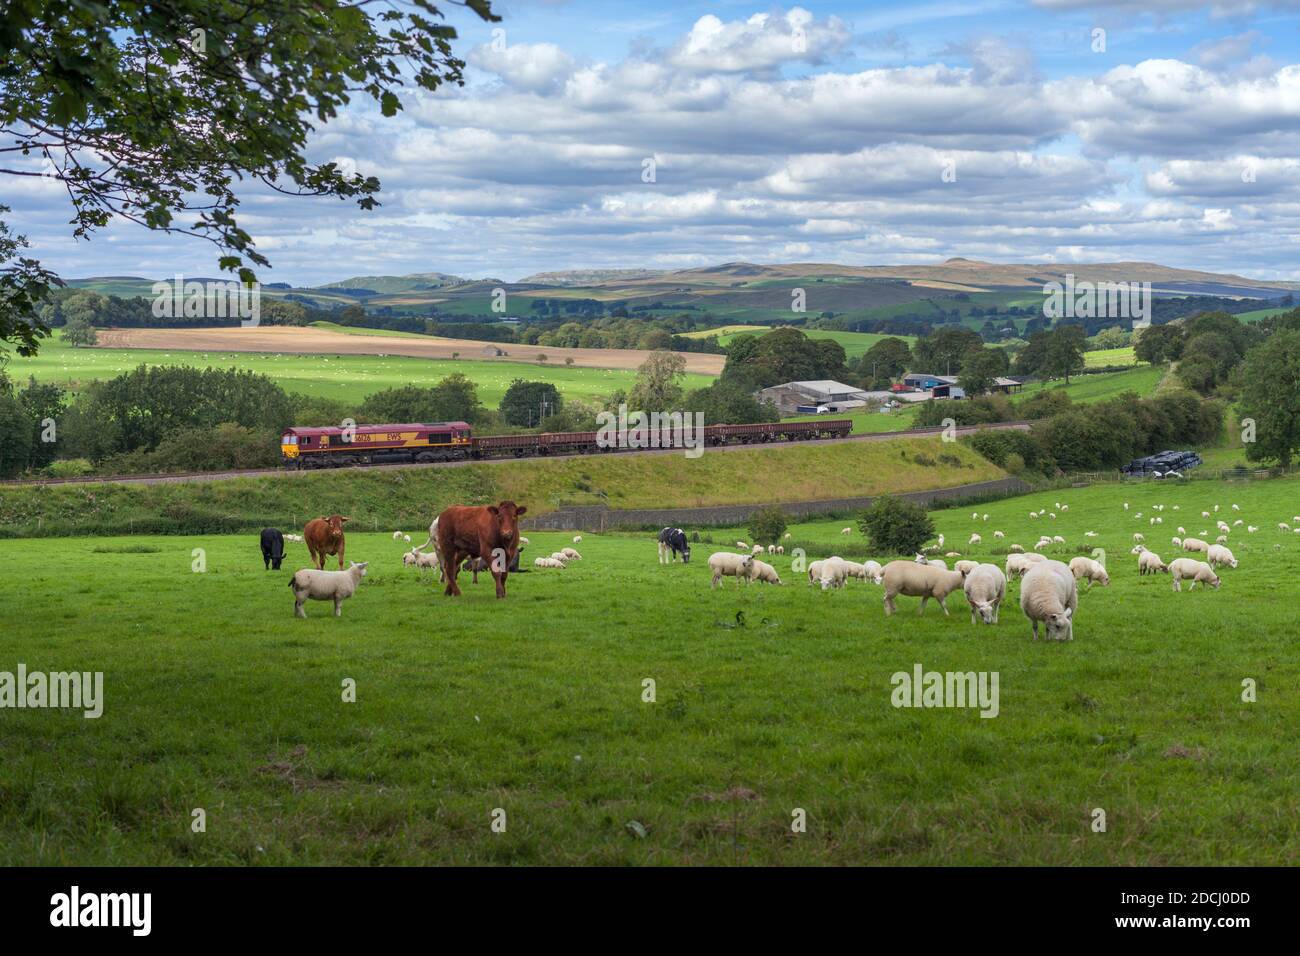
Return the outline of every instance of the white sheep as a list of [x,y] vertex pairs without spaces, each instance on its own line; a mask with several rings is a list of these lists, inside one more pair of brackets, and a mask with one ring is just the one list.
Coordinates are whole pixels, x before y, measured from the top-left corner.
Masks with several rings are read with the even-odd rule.
[[1178,534],[1181,536],[1186,534],[1186,530],[1183,526],[1179,526],[1177,529]]
[[404,534],[403,539],[404,543],[411,543],[411,538],[409,534]]
[[1008,546],[1009,553],[1017,553],[1024,554],[1024,547],[1018,543],[1014,543]]
[[986,513],[982,515],[982,520],[986,522],[989,520],[990,515]]
[[987,624],[997,624],[1000,605],[1005,598],[1006,588],[1006,579],[1001,569],[992,564],[979,564],[965,575],[963,589],[971,611],[971,622],[976,624],[980,620]]
[[1190,579],[1189,591],[1193,589],[1197,583],[1218,589],[1221,583],[1220,579],[1208,563],[1189,558],[1180,558],[1170,563],[1169,569],[1172,579],[1172,590],[1181,592],[1181,580]]
[[302,569],[295,572],[289,583],[295,598],[295,617],[307,618],[303,605],[306,600],[333,600],[335,617],[341,616],[341,603],[353,595],[360,581],[367,573],[368,562],[350,562],[349,569],[338,571],[326,571],[314,569]]
[[1065,537],[1058,535],[1052,537],[1052,542],[1056,544],[1065,544]]
[[1173,536],[1171,540],[1172,545],[1177,548],[1181,548],[1182,544],[1182,539],[1177,536]]
[[1078,582],[1087,578],[1089,590],[1094,582],[1104,587],[1109,585],[1109,577],[1103,565],[1094,559],[1084,556],[1078,556],[1070,560],[1068,567]]
[[561,562],[561,565],[567,566],[569,558],[562,552],[554,552],[549,556],[550,560]]
[[552,557],[538,557],[533,562],[535,567],[555,569],[562,569],[566,568],[565,562]]
[[764,553],[764,549],[762,545],[758,544],[754,544],[750,549],[751,555],[754,556]]
[[878,562],[870,560],[862,564],[864,571],[864,579],[878,585],[882,583],[883,575],[883,568]]
[[852,531],[852,527],[846,527],[840,530],[841,535],[849,535]]
[[777,545],[776,548],[776,553],[779,555],[785,555],[785,549],[783,545]]
[[1239,505],[1234,503],[1231,507],[1233,511],[1240,511],[1240,509]]
[[1209,547],[1208,543],[1202,539],[1191,537],[1187,537],[1183,539],[1182,546],[1183,550],[1189,552],[1207,552]]
[[1259,530],[1258,526],[1248,525],[1247,529],[1249,533],[1254,533]]
[[530,539],[525,536],[520,536],[519,543],[521,548],[526,546],[530,544]]
[[937,600],[945,615],[950,616],[945,602],[947,596],[963,586],[964,578],[960,572],[943,569],[934,564],[918,565],[914,561],[891,561],[883,569],[884,603],[886,615],[892,615],[896,609],[895,599],[899,594],[922,598],[917,614],[922,614],[929,599],[933,598]]
[[1072,640],[1073,615],[1077,607],[1077,582],[1067,565],[1057,561],[1046,561],[1035,566],[1026,573],[1020,588],[1020,606],[1032,624],[1033,640],[1037,641],[1040,621],[1046,625],[1045,639],[1065,641]]
[[1244,525],[1243,519],[1237,519],[1232,523],[1232,527],[1240,527]]
[[993,534],[994,534],[995,539],[1001,539],[1005,537],[1004,531],[999,530],[995,530]]
[[1046,560],[1044,556],[1036,553],[1012,553],[1007,556],[1005,566],[1006,576],[1013,577],[1024,574],[1033,566]]
[[825,560],[820,563],[818,582],[823,591],[829,588],[839,589],[844,586],[848,573],[848,569],[845,562],[841,559],[833,557]]
[[971,534],[968,544],[970,545],[974,545],[982,543],[982,537],[978,534]]
[[1135,533],[1133,536],[1133,540],[1136,542],[1141,542],[1145,541],[1144,535],[1140,533]]
[[777,552],[777,546],[774,544],[769,544],[766,549],[767,554],[771,555],[775,555]]
[[1225,565],[1235,569],[1238,566],[1238,562],[1230,549],[1220,544],[1215,544],[1208,549],[1207,556],[1208,562],[1211,566],[1216,568],[1220,566]]
[[953,569],[961,573],[965,576],[979,566],[979,562],[972,560],[962,560],[955,563]]
[[1138,562],[1139,574],[1143,575],[1159,573],[1168,573],[1169,567],[1163,561],[1157,553],[1144,550],[1138,554]]
[[1278,525],[1279,530],[1285,531],[1289,531],[1290,529],[1289,525],[1285,522],[1279,522]]
[[571,547],[564,547],[560,553],[570,560],[581,560],[582,558],[581,554],[575,549]]
[[762,561],[754,560],[749,575],[750,581],[759,581],[772,584],[781,585],[782,583],[776,570],[773,566]]
[[747,554],[743,555],[727,552],[715,552],[708,560],[708,565],[712,573],[711,589],[716,588],[724,576],[733,576],[737,578],[737,584],[743,578],[748,585],[754,561],[753,557]]
[[792,537],[792,533],[790,532],[786,532],[783,536],[783,540],[787,540],[791,538]]
[[1225,543],[1228,539],[1228,535],[1220,535],[1216,537],[1215,542],[1216,544],[1221,545]]
[[749,547],[747,543],[743,541],[737,541],[736,546],[738,549],[747,550]]
[[581,535],[577,535],[572,539],[572,543],[575,544],[579,543],[583,540]]
[[402,532],[398,531],[393,531],[392,536],[393,540],[399,540],[402,536]]

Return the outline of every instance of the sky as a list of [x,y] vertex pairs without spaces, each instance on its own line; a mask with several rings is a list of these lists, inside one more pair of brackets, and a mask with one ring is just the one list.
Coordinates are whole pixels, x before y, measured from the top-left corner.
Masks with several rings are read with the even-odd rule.
[[[1300,280],[1300,0],[1117,0],[1105,4],[1068,0],[817,3],[497,0],[498,25],[449,7],[467,69],[465,86],[405,93],[403,111],[389,119],[361,100],[313,135],[308,156],[381,178],[380,208],[367,212],[339,199],[285,197],[251,186],[242,191],[239,221],[273,263],[258,278],[307,286],[354,276],[436,271],[514,281],[539,271],[603,268],[686,268],[732,261],[924,265],[956,256],[1000,262],[1148,261],[1255,277]],[[63,275],[217,276],[215,249],[201,239],[161,235],[125,222],[74,241],[66,198],[55,183],[10,176],[0,186],[12,228],[29,236],[36,258]]]

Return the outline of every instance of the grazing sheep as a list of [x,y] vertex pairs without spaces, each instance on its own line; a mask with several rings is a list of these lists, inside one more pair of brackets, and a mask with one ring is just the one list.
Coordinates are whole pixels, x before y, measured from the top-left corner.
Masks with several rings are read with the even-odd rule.
[[397,540],[402,537],[402,532],[398,531],[394,531],[392,534],[392,539]]
[[749,546],[746,542],[742,541],[737,541],[736,546],[738,549],[747,550]]
[[895,598],[898,594],[922,598],[917,614],[922,614],[929,599],[933,598],[937,600],[945,615],[950,616],[945,602],[947,596],[963,586],[964,578],[960,572],[943,569],[932,564],[920,565],[911,561],[891,561],[883,568],[884,602],[886,616],[892,615],[896,611]]
[[1215,540],[1216,545],[1221,545],[1225,543],[1228,539],[1227,535],[1219,535]]
[[1104,586],[1109,586],[1109,578],[1104,566],[1094,559],[1084,556],[1078,556],[1070,560],[1068,567],[1078,582],[1087,578],[1089,590],[1094,582]]
[[1063,504],[1060,509],[1063,512],[1068,512],[1069,508],[1069,504]]
[[581,535],[577,535],[572,539],[572,543],[575,544],[579,543],[583,540]]
[[772,544],[767,547],[766,551],[769,555],[773,555],[777,553],[777,546],[774,544]]
[[1031,556],[1021,553],[1012,553],[1007,556],[1005,567],[1006,576],[1013,577],[1024,574],[1035,564],[1028,558]]
[[1053,512],[1048,515],[1049,519],[1055,520],[1057,516],[1056,513]]
[[1051,545],[1051,540],[1049,539],[1038,541],[1034,546],[1034,551],[1040,551],[1045,548]]
[[1032,624],[1033,640],[1037,641],[1040,621],[1046,625],[1045,639],[1065,641],[1072,640],[1073,615],[1077,607],[1077,583],[1069,568],[1061,562],[1049,561],[1037,565],[1026,573],[1020,589],[1020,607]]
[[978,534],[972,534],[969,540],[968,545],[974,545],[982,543],[982,537]]
[[979,566],[979,562],[971,560],[963,560],[955,563],[953,569],[961,573],[965,576]]
[[764,553],[764,549],[762,545],[756,544],[751,547],[750,551],[752,556],[756,556],[760,554]]
[[791,538],[792,534],[791,532],[786,532],[783,536],[783,540],[787,540]]
[[1094,531],[1086,531],[1084,534],[1085,538],[1090,538],[1097,537],[1098,533]]
[[979,516],[979,512],[972,512],[972,521],[974,521],[978,520]]
[[1040,512],[1030,511],[1028,516],[1032,519],[1036,519],[1040,517]]
[[815,561],[810,563],[807,569],[807,575],[810,583],[816,582],[820,577],[820,571],[823,561]]
[[782,583],[776,570],[773,566],[762,561],[755,561],[752,562],[752,567],[750,573],[750,580],[779,585],[783,584]]
[[1134,533],[1133,538],[1134,542],[1141,542],[1145,541],[1144,535],[1140,533]]
[[1001,539],[1005,537],[1004,532],[1000,530],[995,530],[993,534],[996,539]]
[[1205,541],[1198,538],[1189,537],[1183,539],[1182,547],[1184,551],[1191,552],[1208,552],[1209,544]]
[[1130,506],[1128,502],[1124,502],[1123,505],[1124,510],[1129,510]]
[[1182,538],[1175,536],[1171,538],[1171,542],[1174,547],[1181,549],[1182,545]]
[[1278,525],[1279,530],[1285,531],[1289,531],[1290,529],[1289,525],[1284,522],[1279,522]]
[[839,589],[844,586],[848,573],[847,563],[838,558],[830,558],[820,563],[818,581],[823,591],[829,588]]
[[1216,568],[1223,565],[1227,565],[1232,568],[1237,568],[1238,562],[1230,549],[1220,544],[1216,544],[1208,549],[1207,556],[1208,562],[1211,566]]
[[878,585],[882,583],[883,573],[883,568],[877,561],[867,561],[862,564],[865,576],[864,579]]
[[521,549],[526,546],[530,544],[530,539],[524,536],[519,536],[519,544]]
[[1009,546],[1008,551],[1011,553],[1016,553],[1023,554],[1024,550],[1023,546],[1017,543],[1014,543]]
[[929,566],[947,570],[947,566],[946,562],[940,559],[930,559],[925,563]]
[[563,561],[550,557],[539,557],[534,560],[534,567],[557,569],[563,569],[567,566]]
[[777,545],[776,548],[776,553],[779,555],[784,555],[785,549],[783,545]]
[[417,563],[419,552],[413,551],[404,552],[402,558],[403,566],[411,566]]
[[867,580],[867,573],[865,564],[839,559],[844,566],[845,570],[846,576],[863,580]]
[[554,552],[549,556],[551,560],[556,560],[567,566],[567,563],[569,559],[563,552]]
[[1210,516],[1210,512],[1206,511],[1202,511],[1201,516],[1204,518],[1209,518]]
[[1258,531],[1258,526],[1248,525],[1247,529],[1249,533],[1254,533]]
[[971,612],[971,623],[978,623],[977,617],[987,624],[997,624],[1000,605],[1005,598],[1006,588],[1006,579],[1001,569],[992,564],[979,564],[966,575],[963,587]]
[[1239,527],[1245,524],[1244,523],[1243,519],[1237,519],[1232,523],[1232,527]]
[[1169,572],[1169,566],[1165,564],[1158,554],[1154,552],[1144,550],[1138,554],[1138,560],[1139,574],[1143,575]]
[[570,560],[581,560],[582,558],[581,554],[575,549],[571,547],[566,547],[561,549],[560,553]]
[[841,535],[849,535],[852,531],[852,527],[846,527],[841,530]]
[[1052,542],[1056,544],[1065,544],[1065,540],[1063,536],[1057,535],[1052,537]]
[[403,539],[405,543],[410,543],[411,539],[409,534],[404,534]]
[[737,578],[737,584],[743,578],[748,585],[754,561],[751,555],[743,555],[727,552],[715,552],[708,560],[708,565],[712,573],[711,589],[716,588],[724,576],[733,576]]
[[334,616],[341,616],[341,603],[353,595],[361,579],[366,575],[368,562],[350,562],[349,568],[341,571],[326,571],[313,568],[296,570],[289,583],[295,598],[295,617],[306,618],[304,604],[306,600],[332,600],[334,604]]
[[1181,592],[1181,580],[1190,579],[1189,590],[1193,590],[1197,582],[1218,589],[1221,583],[1220,579],[1210,565],[1204,562],[1188,558],[1180,558],[1170,563],[1168,570],[1172,578],[1172,590]]
[[422,571],[426,569],[440,569],[439,559],[436,553],[425,553],[413,550],[404,552],[402,560],[405,566],[413,566]]
[[1182,526],[1177,527],[1177,531],[1180,536],[1186,534],[1186,529]]

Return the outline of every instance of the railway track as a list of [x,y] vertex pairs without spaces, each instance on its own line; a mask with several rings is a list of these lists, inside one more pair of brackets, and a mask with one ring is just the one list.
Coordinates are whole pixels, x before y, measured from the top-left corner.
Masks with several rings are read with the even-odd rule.
[[[156,484],[222,480],[270,475],[295,476],[356,470],[399,469],[433,469],[529,460],[582,457],[590,457],[581,453],[523,458],[506,457],[427,463],[398,463],[363,465],[314,470],[296,470],[273,468],[208,472],[172,473],[7,480],[0,483],[0,487],[44,486],[71,484]],[[839,438],[791,442],[740,444],[708,447],[707,453],[730,452],[762,448],[777,449],[858,441],[880,441],[905,438],[934,436],[945,431],[941,426],[893,432],[870,432]],[[970,434],[981,428],[996,430],[1029,430],[1031,424],[1028,420],[961,427],[954,430],[957,436]],[[644,449],[616,452],[620,455],[650,455],[681,454],[681,449]]]

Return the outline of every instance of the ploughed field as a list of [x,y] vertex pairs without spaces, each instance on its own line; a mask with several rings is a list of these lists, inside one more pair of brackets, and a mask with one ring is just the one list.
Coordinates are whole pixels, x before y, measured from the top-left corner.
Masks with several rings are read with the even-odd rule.
[[[796,524],[776,565],[785,584],[709,587],[708,555],[749,532],[705,530],[689,565],[659,566],[653,533],[582,535],[580,563],[511,576],[507,600],[497,601],[486,576],[455,601],[399,561],[406,544],[385,533],[348,533],[348,558],[370,561],[370,573],[337,620],[326,603],[309,603],[307,621],[293,618],[289,574],[307,563],[304,545],[292,543],[282,572],[264,572],[255,535],[0,540],[8,577],[0,607],[1,671],[103,670],[105,703],[97,721],[66,711],[0,709],[0,864],[464,863],[1293,864],[1300,861],[1297,637],[1300,536],[1277,528],[1300,511],[1300,481],[1257,482],[1115,485],[1059,490],[934,513],[946,547],[1001,564],[1011,541],[1030,547],[1042,532],[1067,538],[1054,557],[1105,548],[1112,586],[1081,593],[1072,643],[1033,643],[1012,582],[998,626],[972,625],[960,592],[917,618],[918,599],[899,597],[899,614],[885,618],[880,587],[852,580],[843,591],[819,591],[791,569],[792,548],[859,559],[870,553],[849,519]],[[1138,578],[1132,533],[1169,561],[1177,526],[1215,536],[1213,505],[1224,520],[1247,522],[1228,536],[1241,566],[1223,570],[1221,590],[1172,593],[1168,576]],[[998,716],[983,719],[976,708],[894,708],[892,674],[923,671],[998,672]],[[572,534],[528,532],[526,563],[572,542]],[[193,809],[206,810],[207,832],[191,832]],[[342,702],[344,679],[355,680],[356,703]],[[1244,679],[1256,683],[1256,702],[1242,701]],[[791,832],[796,809],[806,813],[806,832]],[[1106,832],[1094,832],[1095,809],[1105,810]],[[495,809],[504,810],[505,832],[492,830]],[[201,547],[207,570],[191,570]],[[1029,519],[1041,507],[1059,517]]]

